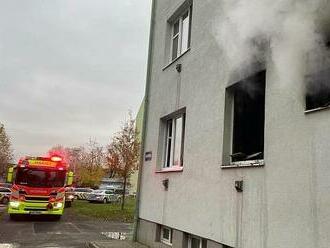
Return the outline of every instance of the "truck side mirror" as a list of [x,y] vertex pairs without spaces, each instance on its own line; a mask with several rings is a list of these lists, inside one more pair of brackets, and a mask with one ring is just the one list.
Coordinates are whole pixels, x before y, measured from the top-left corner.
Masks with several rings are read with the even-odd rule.
[[7,183],[12,183],[13,181],[13,176],[14,168],[13,167],[9,167],[8,169],[7,176]]
[[73,176],[74,176],[73,172],[69,171],[71,172],[68,172],[67,177],[67,184],[66,182],[67,186],[69,186],[73,184]]

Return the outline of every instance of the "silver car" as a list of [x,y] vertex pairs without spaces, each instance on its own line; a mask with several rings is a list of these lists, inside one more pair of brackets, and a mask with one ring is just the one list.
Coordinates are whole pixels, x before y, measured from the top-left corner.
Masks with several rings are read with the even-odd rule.
[[113,193],[113,190],[94,190],[94,192],[89,195],[88,201],[91,202],[101,202],[106,204],[107,203],[116,203],[120,201],[120,196],[117,195]]
[[11,193],[11,190],[8,188],[4,187],[0,187],[0,203],[4,204],[8,204]]

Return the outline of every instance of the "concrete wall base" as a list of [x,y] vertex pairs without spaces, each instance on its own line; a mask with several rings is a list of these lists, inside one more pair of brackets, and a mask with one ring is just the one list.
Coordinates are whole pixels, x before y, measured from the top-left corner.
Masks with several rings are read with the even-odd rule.
[[[162,243],[160,240],[160,224],[141,219],[140,218],[138,224],[137,241],[152,248],[170,248],[168,247],[177,248],[188,248],[188,234],[182,231],[172,228],[173,231],[172,236],[172,246]],[[200,238],[204,239],[203,248],[232,248],[230,247],[202,237]]]

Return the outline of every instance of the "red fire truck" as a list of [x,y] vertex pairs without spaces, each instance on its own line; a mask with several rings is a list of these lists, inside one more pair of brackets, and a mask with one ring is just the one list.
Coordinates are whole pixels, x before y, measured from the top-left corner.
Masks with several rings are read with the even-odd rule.
[[65,200],[65,186],[71,186],[73,179],[73,173],[68,171],[68,164],[59,156],[54,156],[47,157],[25,157],[19,160],[17,166],[9,169],[7,177],[7,182],[13,182],[12,191],[8,209],[11,219],[13,219],[19,215],[52,215],[59,220],[62,215],[64,210]]

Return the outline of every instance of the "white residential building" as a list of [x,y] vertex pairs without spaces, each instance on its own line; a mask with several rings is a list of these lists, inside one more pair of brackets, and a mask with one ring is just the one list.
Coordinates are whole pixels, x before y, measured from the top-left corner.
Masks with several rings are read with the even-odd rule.
[[330,248],[330,72],[329,55],[327,39],[330,33],[330,11],[328,1],[318,1],[220,0],[153,0],[145,110],[145,120],[143,146],[144,153],[139,194],[139,217],[137,233],[137,240],[152,247],[223,248],[227,247],[244,248]]

